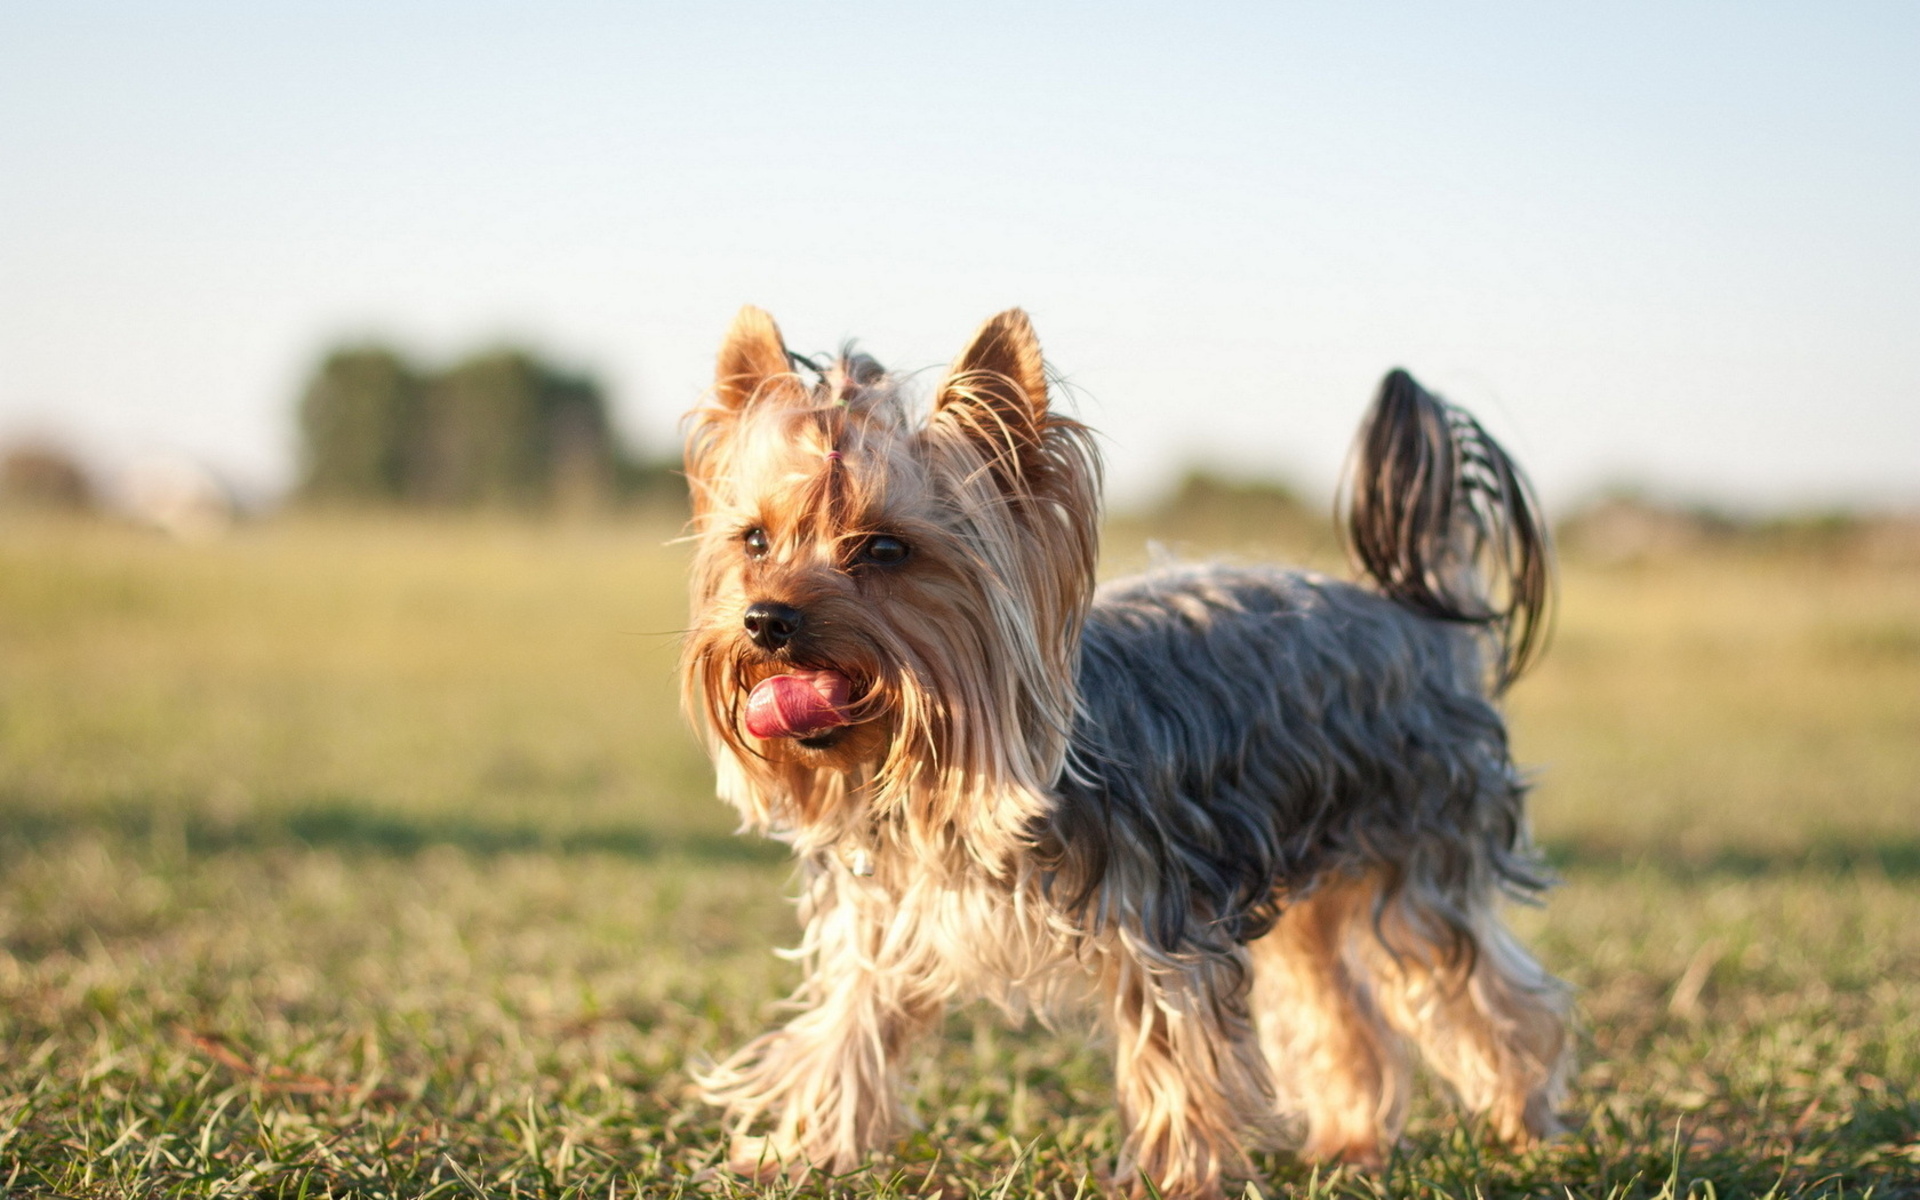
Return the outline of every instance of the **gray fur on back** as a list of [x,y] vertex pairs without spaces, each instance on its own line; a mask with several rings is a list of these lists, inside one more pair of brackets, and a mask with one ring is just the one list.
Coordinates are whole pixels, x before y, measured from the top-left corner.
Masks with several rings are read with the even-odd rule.
[[1389,885],[1382,904],[1409,888],[1450,928],[1427,931],[1437,945],[1469,946],[1465,906],[1493,886],[1527,897],[1546,885],[1525,837],[1524,788],[1508,754],[1505,726],[1482,686],[1482,650],[1471,628],[1419,616],[1374,592],[1312,574],[1274,569],[1200,565],[1161,570],[1100,588],[1086,626],[1078,673],[1082,705],[1055,813],[1038,840],[1054,867],[1054,897],[1093,925],[1134,924],[1166,954],[1218,952],[1260,936],[1287,902],[1330,871],[1380,870]]

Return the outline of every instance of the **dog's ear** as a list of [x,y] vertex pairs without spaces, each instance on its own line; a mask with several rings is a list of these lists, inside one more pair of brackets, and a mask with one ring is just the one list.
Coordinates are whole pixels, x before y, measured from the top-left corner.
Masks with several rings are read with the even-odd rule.
[[713,487],[729,473],[733,436],[748,406],[804,398],[808,390],[796,374],[778,328],[768,313],[747,305],[737,313],[720,347],[710,402],[700,404],[687,414],[684,462],[696,518],[713,507]]
[[1026,313],[1012,308],[987,320],[960,355],[940,388],[934,406],[934,420],[949,423],[980,447],[1005,490],[1027,490],[1033,486],[1032,472],[1043,455],[1048,424],[1046,380],[1040,346]]
[[756,400],[779,394],[804,393],[804,387],[795,375],[779,329],[770,315],[761,309],[749,305],[742,307],[732,323],[720,349],[716,369],[714,396],[721,407],[737,411]]

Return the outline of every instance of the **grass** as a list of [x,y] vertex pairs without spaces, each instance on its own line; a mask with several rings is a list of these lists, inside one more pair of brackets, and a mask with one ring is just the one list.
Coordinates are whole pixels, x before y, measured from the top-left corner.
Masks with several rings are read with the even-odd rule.
[[[10,1195],[778,1196],[706,1171],[723,1141],[713,1115],[688,1095],[688,1064],[733,1047],[769,1022],[793,969],[769,952],[794,936],[778,851],[735,837],[674,710],[672,674],[684,555],[655,523],[549,528],[494,522],[289,521],[253,527],[219,543],[180,546],[109,526],[11,519],[0,527],[0,1183]],[[1920,1196],[1920,575],[1915,569],[1730,553],[1632,568],[1569,567],[1558,645],[1513,700],[1520,754],[1543,767],[1536,822],[1568,881],[1546,909],[1516,916],[1549,964],[1580,987],[1584,1043],[1569,1140],[1522,1157],[1492,1153],[1433,1096],[1422,1097],[1407,1143],[1384,1176],[1312,1171],[1280,1153],[1259,1160],[1270,1192],[1348,1196]],[[856,1196],[1077,1195],[1115,1149],[1106,1059],[1090,1034],[1011,1029],[968,1008],[913,1068],[920,1132],[864,1173],[799,1190]],[[1119,526],[1112,558],[1139,560],[1139,529]]]

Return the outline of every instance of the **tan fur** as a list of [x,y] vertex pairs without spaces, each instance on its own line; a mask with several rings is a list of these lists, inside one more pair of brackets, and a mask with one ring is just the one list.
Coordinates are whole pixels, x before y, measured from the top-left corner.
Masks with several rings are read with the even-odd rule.
[[1484,1115],[1495,1138],[1520,1148],[1562,1131],[1554,1110],[1564,1096],[1570,1047],[1565,1020],[1566,990],[1530,959],[1494,912],[1483,906],[1472,913],[1475,953],[1465,962],[1437,952],[1418,913],[1419,896],[1403,894],[1386,905],[1378,937],[1369,929],[1351,928],[1348,942],[1366,965],[1383,1015],[1398,1032],[1411,1039],[1468,1111]]
[[1305,1124],[1304,1155],[1376,1166],[1404,1125],[1412,1069],[1403,1039],[1413,1042],[1470,1112],[1485,1114],[1494,1137],[1520,1148],[1561,1131],[1553,1109],[1564,1096],[1567,1055],[1564,989],[1531,962],[1492,912],[1476,912],[1473,951],[1464,957],[1433,933],[1434,923],[1415,917],[1419,899],[1404,892],[1383,900],[1381,879],[1362,877],[1333,881],[1287,907],[1273,930],[1251,947],[1256,968],[1254,1003],[1270,1065],[1281,1090],[1281,1111]]
[[1403,1124],[1408,1097],[1405,1056],[1381,1018],[1372,980],[1353,955],[1355,937],[1364,935],[1373,890],[1352,881],[1332,883],[1285,908],[1273,931],[1250,947],[1256,970],[1253,997],[1263,1045],[1278,1087],[1281,1112],[1305,1122],[1304,1154],[1315,1159],[1377,1165],[1386,1142]]

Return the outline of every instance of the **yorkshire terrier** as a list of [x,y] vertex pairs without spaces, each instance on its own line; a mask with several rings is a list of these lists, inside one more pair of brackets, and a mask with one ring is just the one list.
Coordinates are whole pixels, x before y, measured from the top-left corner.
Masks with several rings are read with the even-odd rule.
[[1213,1196],[1251,1170],[1244,1149],[1292,1133],[1304,1158],[1379,1164],[1404,1126],[1414,1045],[1462,1104],[1512,1146],[1552,1135],[1570,1061],[1566,993],[1501,923],[1500,898],[1535,899],[1548,883],[1527,836],[1522,781],[1495,701],[1540,649],[1551,583],[1544,527],[1522,473],[1473,419],[1395,370],[1382,384],[1349,468],[1349,537],[1364,583],[1275,568],[1177,566],[1095,587],[1101,466],[1087,427],[1049,408],[1047,375],[1029,318],[1013,309],[985,323],[918,414],[879,363],[849,350],[824,366],[790,353],[770,316],[746,307],[724,338],[711,400],[690,414],[686,460],[697,540],[683,695],[744,826],[789,842],[803,869],[800,1013],[704,1075],[705,1095],[731,1114],[735,1170],[849,1171],[899,1129],[901,1058],[953,1001],[984,996],[1014,1016],[1092,997],[1111,1031],[1123,1145],[1115,1176],[1169,1195]]

